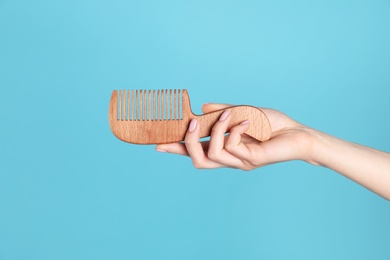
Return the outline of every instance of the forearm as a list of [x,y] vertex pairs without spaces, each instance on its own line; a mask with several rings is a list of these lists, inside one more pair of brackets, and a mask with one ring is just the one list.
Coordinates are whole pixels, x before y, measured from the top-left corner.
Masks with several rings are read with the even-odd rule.
[[387,199],[390,200],[390,154],[367,147],[345,141],[325,134],[317,131],[314,131],[312,135],[314,139],[312,151],[312,163],[324,166],[333,170],[349,178]]

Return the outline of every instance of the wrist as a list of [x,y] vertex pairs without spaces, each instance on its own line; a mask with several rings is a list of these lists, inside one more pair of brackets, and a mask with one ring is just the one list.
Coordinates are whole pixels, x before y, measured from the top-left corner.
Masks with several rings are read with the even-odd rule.
[[301,159],[306,162],[317,166],[322,165],[321,162],[321,156],[319,155],[323,141],[326,137],[327,136],[323,133],[319,131],[312,128],[305,127],[303,128],[304,136],[304,146],[303,150],[302,157]]
[[310,137],[310,144],[307,150],[308,151],[307,156],[305,161],[313,165],[320,166],[327,166],[326,157],[330,156],[327,152],[332,146],[331,144],[335,142],[337,139],[320,131],[313,129],[308,130]]

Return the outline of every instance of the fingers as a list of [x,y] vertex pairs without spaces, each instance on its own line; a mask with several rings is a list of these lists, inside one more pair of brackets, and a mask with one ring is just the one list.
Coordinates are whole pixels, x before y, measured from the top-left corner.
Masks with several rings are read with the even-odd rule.
[[220,164],[209,159],[206,155],[203,149],[202,145],[199,141],[200,137],[200,126],[197,120],[196,119],[192,119],[185,137],[185,145],[188,153],[192,160],[192,162],[195,168],[201,169],[206,168],[216,168],[224,166]]
[[165,152],[182,155],[188,156],[189,155],[184,144],[180,143],[173,143],[169,144],[156,145],[156,150],[160,152]]
[[219,121],[217,121],[213,127],[210,137],[210,141],[209,148],[207,155],[209,159],[213,161],[230,167],[239,168],[243,167],[243,161],[229,153],[225,148],[225,137],[224,135],[227,130],[230,120],[230,111],[226,110],[221,114]]
[[[200,142],[200,130],[201,126],[196,119],[192,119],[187,130],[184,143],[161,144],[156,146],[156,150],[163,152],[166,152],[183,155],[191,157],[194,167],[200,169],[207,168],[230,167],[248,170],[253,169],[255,165],[252,161],[254,160],[253,153],[244,142],[248,143],[247,136],[243,134],[249,129],[249,122],[245,121],[238,125],[231,128],[228,136],[225,136],[231,119],[230,111],[226,110],[221,115],[218,121],[214,125],[210,137],[210,141],[206,142]],[[202,110],[207,111],[212,108],[217,109],[227,105],[221,105],[215,104],[213,105],[205,105],[209,107]],[[256,141],[254,145],[258,146]]]
[[250,121],[243,121],[242,123],[236,126],[231,129],[224,146],[227,151],[231,154],[243,161],[252,162],[254,158],[253,157],[250,150],[249,149],[242,141],[242,136],[249,128]]
[[[184,143],[171,143],[167,144],[160,144],[155,146],[156,151],[161,152],[166,152],[180,155],[189,156],[186,147]],[[207,141],[205,142],[201,142],[202,148],[205,151],[207,151],[209,146],[209,142]]]

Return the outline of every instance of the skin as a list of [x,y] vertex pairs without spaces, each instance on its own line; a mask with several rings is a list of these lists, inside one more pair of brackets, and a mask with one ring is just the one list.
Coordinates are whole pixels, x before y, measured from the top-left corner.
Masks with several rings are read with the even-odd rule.
[[[369,189],[386,199],[390,201],[390,154],[377,150],[339,139],[303,125],[295,121],[283,113],[273,109],[261,108],[270,121],[272,132],[271,139],[265,142],[260,142],[244,134],[251,122],[245,121],[232,128],[227,136],[223,135],[227,129],[231,116],[228,109],[221,115],[220,120],[214,124],[210,137],[210,141],[200,142],[199,134],[201,126],[194,118],[189,124],[184,143],[161,144],[156,146],[157,151],[172,153],[191,157],[194,167],[201,169],[207,169],[225,167],[236,168],[244,170],[250,170],[274,163],[295,160],[302,160],[314,165],[324,166],[333,170]],[[202,107],[204,113],[226,108],[230,106],[225,104],[207,104]]]

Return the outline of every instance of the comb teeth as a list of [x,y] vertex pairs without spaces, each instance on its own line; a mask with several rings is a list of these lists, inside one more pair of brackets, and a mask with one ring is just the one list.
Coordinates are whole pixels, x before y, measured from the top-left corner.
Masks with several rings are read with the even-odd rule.
[[183,91],[178,89],[163,90],[118,90],[117,107],[117,120],[126,121],[132,121],[175,120],[183,120]]

